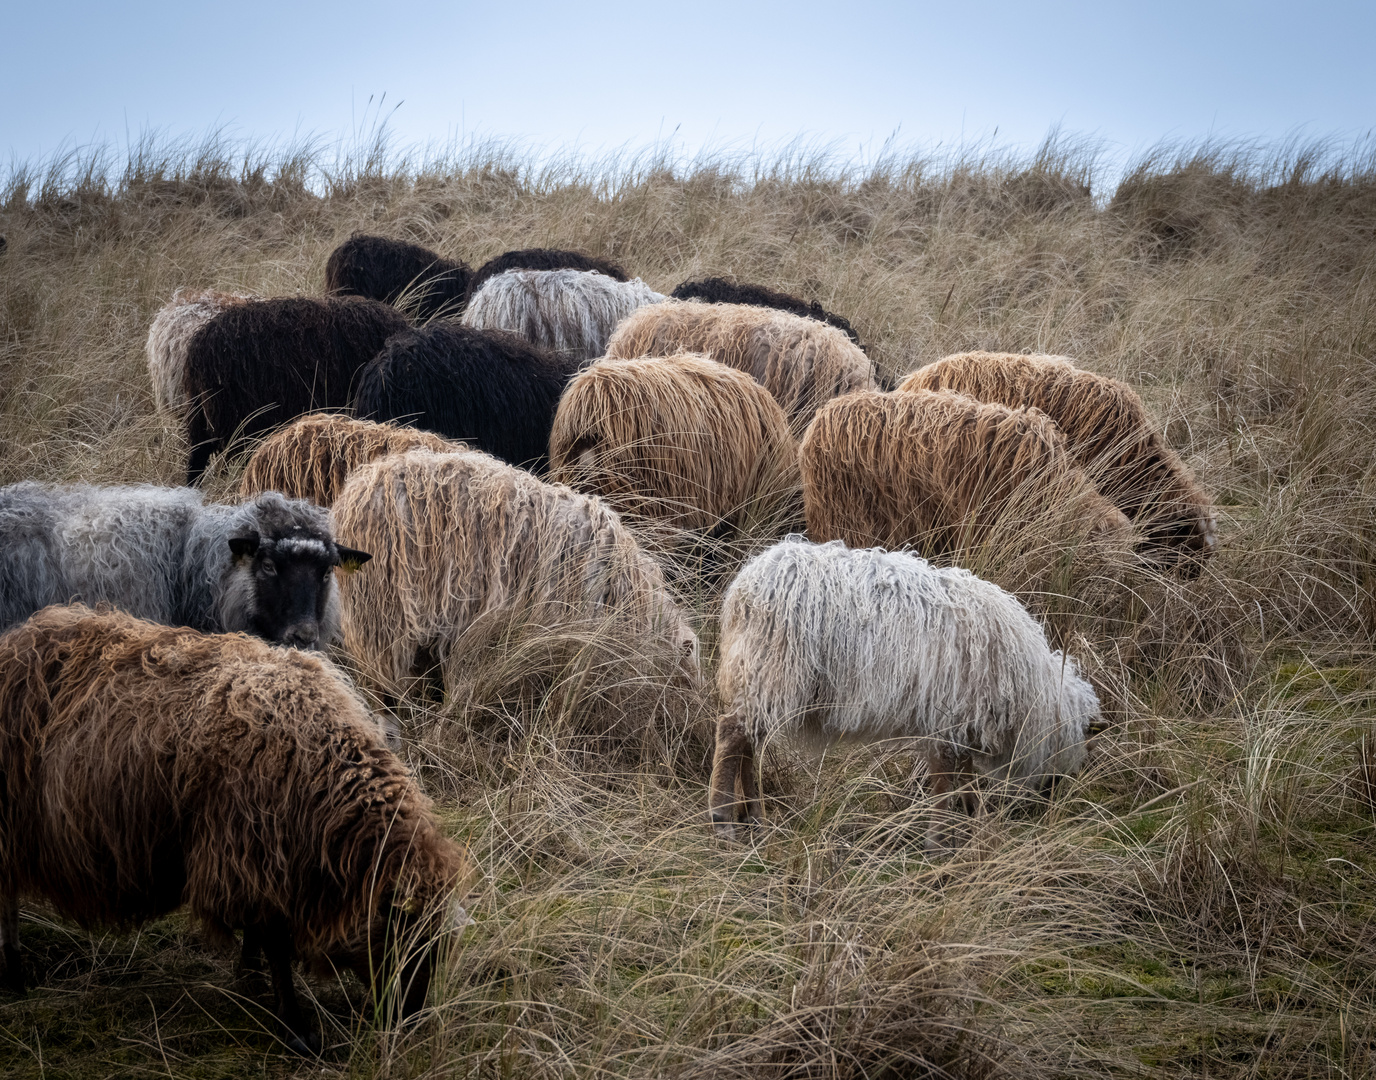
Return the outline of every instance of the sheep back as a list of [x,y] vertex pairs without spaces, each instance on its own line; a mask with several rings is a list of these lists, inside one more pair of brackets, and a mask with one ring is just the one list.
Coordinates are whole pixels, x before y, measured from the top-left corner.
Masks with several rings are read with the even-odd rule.
[[878,393],[867,391],[839,398],[822,407],[801,443],[800,458],[808,536],[815,541],[843,540],[857,548],[874,544],[892,548],[914,544],[930,555],[945,554],[998,539],[1024,544],[1031,523],[1049,524],[1048,515],[1057,516],[1056,525],[1090,535],[1125,539],[1130,528],[1124,516],[1096,491],[1072,457],[1057,426],[1041,410],[984,403],[951,391]]
[[188,468],[188,483],[197,481],[214,451],[230,448],[234,440],[268,432],[306,412],[349,406],[357,370],[379,352],[387,338],[411,327],[406,317],[390,305],[367,299],[276,298],[228,308],[211,319],[192,339],[187,356],[187,387],[193,404],[188,419],[188,438],[192,448]]
[[485,262],[472,276],[469,287],[469,297],[475,293],[492,277],[513,270],[549,270],[568,269],[580,271],[593,271],[622,282],[629,280],[629,275],[618,265],[608,260],[577,251],[542,248],[533,248],[508,251]]
[[260,443],[243,471],[238,490],[245,499],[263,491],[274,491],[324,507],[331,506],[352,469],[384,455],[418,449],[446,452],[468,449],[465,445],[413,428],[353,419],[343,415],[323,413],[302,417]]
[[340,535],[353,538],[375,554],[366,574],[352,575],[343,586],[343,644],[365,674],[386,688],[403,689],[414,673],[422,650],[439,661],[449,690],[460,677],[455,663],[486,643],[486,636],[518,624],[537,632],[552,628],[590,629],[634,640],[648,657],[658,642],[692,679],[697,672],[697,640],[680,608],[669,594],[661,572],[610,508],[599,500],[541,480],[478,451],[442,454],[413,451],[372,461],[353,472],[333,506]]
[[464,261],[449,261],[423,246],[386,237],[356,234],[331,251],[326,266],[326,293],[337,296],[357,296],[408,308],[419,321],[442,315],[457,316],[462,312],[472,272]]
[[846,318],[827,311],[816,300],[809,302],[797,297],[757,284],[738,284],[719,277],[710,277],[700,280],[683,282],[669,294],[671,299],[759,306],[781,310],[827,323],[841,330],[859,347],[860,343],[858,336]]
[[550,438],[551,478],[607,499],[622,512],[663,521],[677,528],[711,531],[725,523],[736,529],[771,522],[801,497],[796,444],[782,410],[767,391],[746,374],[698,355],[680,354],[673,357],[600,360],[573,379],[560,402]]
[[187,350],[196,332],[222,310],[255,300],[254,296],[210,290],[194,290],[179,288],[153,318],[146,344],[146,356],[156,408],[184,422],[190,406],[190,399],[186,387]]
[[472,296],[462,322],[475,329],[512,331],[535,344],[559,352],[568,352],[581,361],[602,355],[616,326],[636,309],[666,300],[638,279],[622,282],[593,271],[565,270],[512,270],[492,277]]
[[940,760],[956,761],[972,754],[976,771],[1036,782],[1045,776],[1075,774],[1084,763],[1087,728],[1099,711],[1094,689],[1080,677],[1074,660],[1051,650],[1041,627],[1011,594],[961,568],[937,568],[911,553],[848,548],[838,541],[818,546],[795,536],[776,544],[747,563],[724,595],[717,685],[725,711],[737,717],[755,746],[778,734],[814,752],[840,741],[915,738]]
[[558,401],[579,363],[565,356],[557,356],[514,333],[496,330],[479,330],[450,321],[394,335],[360,374],[354,409],[359,418],[404,423],[464,442],[513,464],[542,470],[547,462],[550,431]]
[[872,367],[866,355],[837,328],[786,312],[748,305],[699,303],[672,301],[639,309],[624,320],[606,346],[608,359],[672,355],[679,352],[695,352],[747,373],[767,389],[783,409],[795,434],[801,434],[821,404],[841,394],[873,387]]
[[1125,383],[1076,367],[1067,357],[973,352],[952,355],[911,373],[900,385],[900,390],[955,390],[983,401],[998,402],[1011,407],[1033,406],[1048,414],[1065,435],[1072,453],[1104,494],[1144,528],[1148,541],[1159,546],[1178,545],[1205,556],[1216,547],[1216,526],[1210,498],[1181,459],[1154,428],[1138,393]]
[[47,608],[0,638],[0,733],[7,792],[0,804],[0,875],[18,894],[43,898],[83,926],[129,926],[183,906],[218,934],[273,919],[287,924],[300,955],[355,965],[395,903],[441,913],[468,870],[463,850],[443,836],[431,807],[346,679],[319,655],[280,649],[242,635],[209,635],[76,606]]

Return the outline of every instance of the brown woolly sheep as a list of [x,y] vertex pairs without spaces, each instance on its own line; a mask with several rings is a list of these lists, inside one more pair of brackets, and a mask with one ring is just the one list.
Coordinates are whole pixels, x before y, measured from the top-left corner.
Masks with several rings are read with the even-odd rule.
[[671,301],[639,308],[622,322],[607,344],[607,358],[630,358],[695,352],[749,374],[772,394],[786,413],[795,434],[801,434],[823,403],[841,394],[874,387],[872,366],[867,356],[841,330],[820,321],[769,308],[738,304],[705,304],[688,301]]
[[0,933],[6,987],[24,990],[17,938],[19,897],[41,898],[84,926],[134,926],[183,906],[221,941],[242,927],[246,954],[262,949],[272,975],[277,1011],[295,1051],[318,1048],[292,987],[292,957],[352,969],[379,992],[396,972],[403,1017],[421,1007],[430,981],[433,946],[468,869],[463,848],[444,837],[432,808],[347,680],[318,655],[276,648],[242,634],[210,635],[74,606],[47,608],[0,637],[0,748],[5,788],[0,807]]
[[[369,582],[345,592],[342,605],[344,646],[364,674],[388,693],[407,692],[418,678],[436,667],[451,698],[458,696],[478,652],[498,637],[512,632],[578,638],[580,649],[594,638],[634,642],[638,675],[662,661],[697,684],[698,642],[685,616],[667,590],[661,571],[606,503],[544,481],[479,451],[442,454],[415,451],[381,458],[354,471],[332,508],[342,536],[372,538],[376,544]],[[596,677],[614,680],[624,673],[607,668]]]
[[941,555],[984,543],[1050,513],[1065,516],[1068,530],[1124,541],[1131,529],[1124,515],[1098,493],[1075,462],[1055,424],[1040,410],[983,403],[955,392],[894,393],[862,392],[842,397],[822,407],[801,443],[800,458],[808,536],[817,543],[840,538],[852,547],[915,545],[928,555]]
[[913,372],[900,384],[900,391],[952,389],[983,401],[997,402],[1010,407],[1033,406],[1049,415],[1064,434],[1071,452],[1102,493],[1143,529],[1147,542],[1156,548],[1192,556],[1187,567],[1198,571],[1197,558],[1209,555],[1216,546],[1216,527],[1211,498],[1150,422],[1140,396],[1125,383],[1078,368],[1066,357],[982,352],[952,355]]
[[745,527],[752,523],[775,524],[800,497],[796,441],[776,400],[748,375],[703,357],[685,353],[663,358],[600,360],[573,379],[561,399],[550,439],[551,479],[606,498],[622,512],[663,521],[676,528],[707,531]]
[[467,446],[418,429],[351,419],[339,414],[314,414],[300,419],[268,437],[258,446],[241,476],[239,492],[244,499],[263,491],[276,491],[326,507],[331,506],[353,469],[384,455],[422,448],[441,453],[466,450]]

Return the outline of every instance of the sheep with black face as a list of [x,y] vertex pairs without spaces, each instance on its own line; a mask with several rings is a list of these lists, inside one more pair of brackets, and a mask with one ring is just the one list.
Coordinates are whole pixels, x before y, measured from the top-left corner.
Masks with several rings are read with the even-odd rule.
[[54,485],[26,481],[0,491],[0,632],[49,604],[70,602],[105,603],[142,619],[211,632],[244,631],[273,642],[315,649],[339,636],[339,602],[333,569],[355,570],[371,556],[336,543],[327,510],[268,491],[240,505],[205,504],[201,494],[187,487]]

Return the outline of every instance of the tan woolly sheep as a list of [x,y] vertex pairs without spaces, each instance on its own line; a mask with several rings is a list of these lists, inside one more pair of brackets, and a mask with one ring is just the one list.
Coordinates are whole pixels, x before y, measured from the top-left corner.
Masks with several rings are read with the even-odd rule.
[[441,453],[466,450],[467,446],[418,429],[351,419],[337,414],[314,414],[300,419],[274,433],[259,445],[242,474],[239,490],[243,498],[269,489],[325,507],[331,506],[352,470],[379,457],[414,449],[426,449]]
[[841,330],[821,322],[774,309],[748,305],[670,301],[635,311],[620,326],[607,345],[607,358],[629,358],[694,352],[749,374],[772,394],[784,411],[795,434],[801,434],[819,407],[838,395],[875,387],[870,359]]
[[800,455],[808,536],[815,541],[841,539],[858,548],[876,544],[895,549],[912,543],[929,555],[941,555],[993,542],[1023,543],[1026,527],[1034,521],[1055,525],[1067,535],[1050,538],[1071,543],[1099,537],[1125,543],[1131,530],[1125,516],[1098,493],[1075,462],[1055,424],[1041,411],[983,403],[955,392],[864,392],[840,398],[822,407],[803,440]]
[[430,981],[433,945],[468,871],[464,850],[444,836],[433,810],[347,680],[319,655],[277,648],[241,634],[210,635],[76,606],[49,607],[0,637],[0,748],[5,788],[0,804],[0,932],[6,986],[23,992],[18,946],[18,898],[42,899],[84,926],[134,926],[183,906],[222,941],[242,927],[246,954],[265,953],[290,1047],[300,1052],[318,1048],[292,986],[292,957],[353,969],[378,992],[395,976],[403,1017],[421,1007]]
[[[333,504],[340,535],[371,538],[376,545],[368,583],[358,574],[347,580],[342,605],[344,645],[365,676],[389,693],[405,692],[427,668],[437,667],[447,691],[455,697],[480,651],[502,635],[578,641],[580,649],[595,639],[634,643],[636,676],[661,664],[697,683],[698,642],[683,612],[667,591],[661,571],[606,503],[550,483],[480,452],[440,453],[413,451],[380,459],[356,469]],[[615,682],[625,671],[610,662],[595,677]]]
[[796,446],[782,411],[771,395],[748,375],[703,357],[687,353],[661,358],[600,360],[571,381],[560,402],[550,440],[551,479],[606,498],[622,512],[652,519],[683,529],[707,531],[781,525],[801,499]]
[[1049,415],[1065,435],[1070,450],[1101,491],[1142,528],[1150,545],[1203,557],[1216,548],[1216,524],[1211,499],[1172,448],[1168,447],[1148,416],[1140,396],[1126,383],[1077,368],[1067,357],[973,352],[949,356],[908,375],[899,390],[954,390],[983,401],[997,402],[1011,407],[1034,406]]

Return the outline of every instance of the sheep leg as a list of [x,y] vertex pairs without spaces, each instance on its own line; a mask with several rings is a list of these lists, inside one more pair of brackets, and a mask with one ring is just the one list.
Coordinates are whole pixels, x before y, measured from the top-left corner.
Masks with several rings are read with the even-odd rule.
[[264,973],[264,944],[260,927],[250,925],[245,927],[236,973],[236,977],[241,979],[256,976],[261,977]]
[[[728,712],[719,718],[709,799],[710,816],[718,837],[727,840],[734,839],[736,822],[752,817],[755,824],[759,821],[758,789],[754,776],[754,747],[736,713]],[[738,782],[743,789],[744,799],[737,799]]]
[[286,1046],[294,1052],[304,1056],[318,1055],[321,1047],[320,1037],[310,1030],[295,989],[292,969],[293,947],[290,935],[284,926],[278,925],[261,925],[245,932],[247,937],[250,932],[261,946],[269,967],[275,999],[276,1014],[287,1030]]
[[22,962],[19,952],[19,910],[17,898],[5,895],[0,901],[0,964],[4,964],[0,975],[0,985],[10,992],[21,994],[25,993],[25,983]]
[[970,784],[971,773],[967,762],[955,762],[940,754],[932,753],[927,755],[927,767],[930,790],[936,801],[937,818],[929,828],[925,846],[930,851],[944,850],[951,846],[953,827],[949,818],[958,806],[968,815],[973,815],[977,808],[976,796]]

